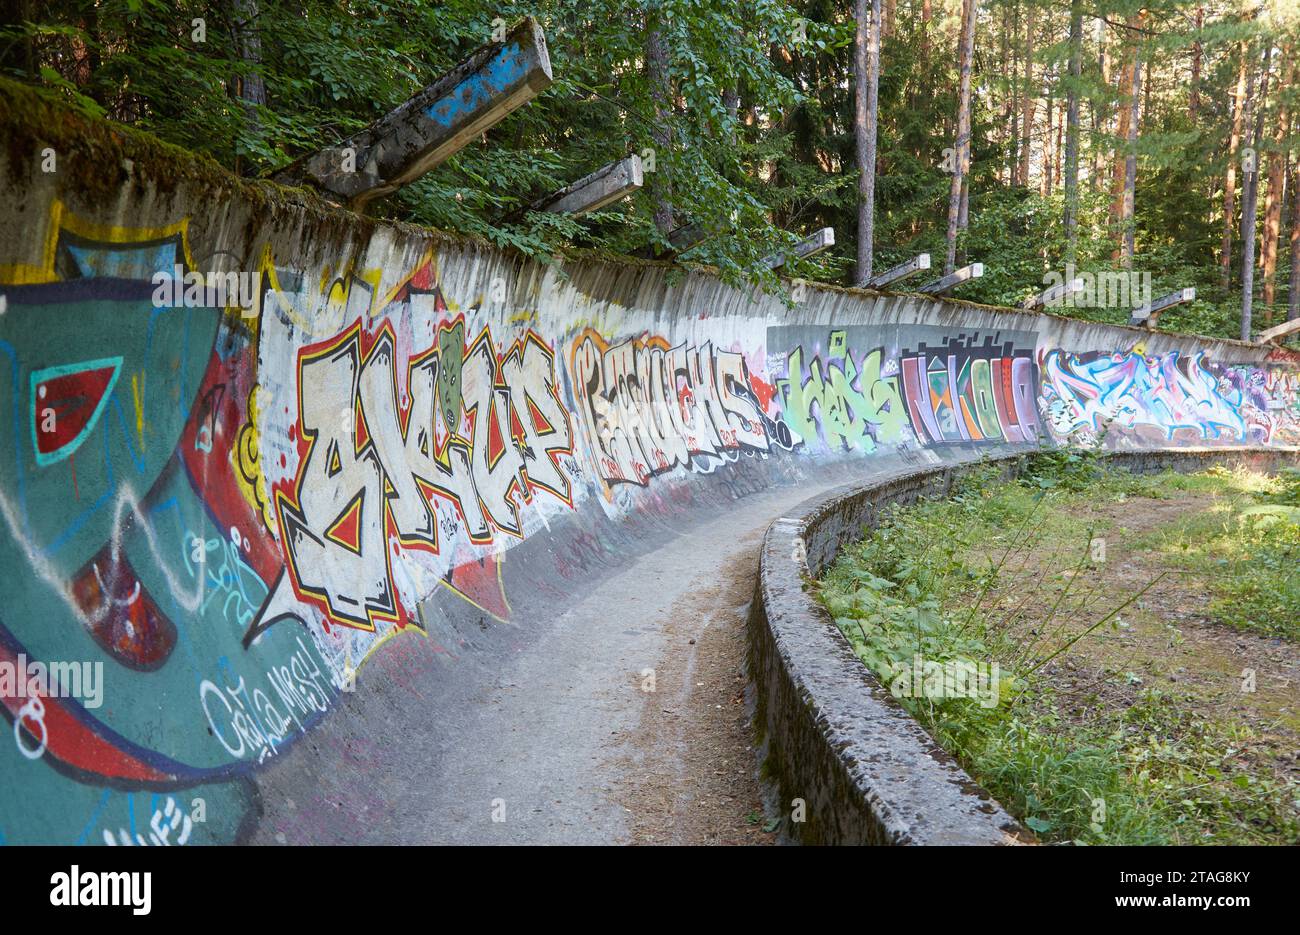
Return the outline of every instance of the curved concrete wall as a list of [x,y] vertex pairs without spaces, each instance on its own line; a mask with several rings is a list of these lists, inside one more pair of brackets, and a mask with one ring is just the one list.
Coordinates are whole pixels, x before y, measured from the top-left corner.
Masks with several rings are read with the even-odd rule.
[[[862,537],[886,506],[946,495],[970,465],[889,469],[806,502],[774,522],[765,535],[755,596],[748,624],[750,672],[756,687],[757,721],[767,753],[767,766],[784,802],[805,801],[809,820],[790,825],[794,839],[807,844],[1001,845],[1034,839],[940,747],[860,661],[829,615],[803,583],[822,574],[845,545]],[[1190,473],[1216,464],[1243,465],[1266,472],[1300,463],[1298,449],[1221,447],[1109,452],[1111,461],[1140,474],[1171,469]],[[1018,455],[1006,455],[1000,461],[1007,477],[1020,468]]]
[[[503,621],[527,626],[615,564],[662,542],[693,510],[818,475],[866,476],[888,464],[927,464],[1066,439],[1126,448],[1249,443],[1279,445],[1300,441],[1297,364],[1244,344],[1141,332],[925,298],[814,288],[797,307],[727,287],[709,272],[575,254],[545,265],[474,242],[331,210],[302,193],[238,181],[205,162],[133,134],[90,123],[4,83],[1,89],[0,291],[0,564],[6,583],[0,621],[0,697],[10,728],[0,746],[0,841],[170,843],[239,840],[259,817],[258,775],[353,691],[402,692],[366,680],[366,661],[401,652],[429,666],[490,646]],[[164,275],[226,272],[233,298],[169,287]],[[60,664],[56,673],[4,680],[20,663]]]

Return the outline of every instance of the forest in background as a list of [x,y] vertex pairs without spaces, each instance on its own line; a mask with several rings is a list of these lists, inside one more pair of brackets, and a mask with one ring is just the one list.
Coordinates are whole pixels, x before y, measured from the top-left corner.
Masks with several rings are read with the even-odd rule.
[[[51,88],[81,110],[150,131],[249,177],[265,176],[301,155],[338,143],[405,100],[491,38],[493,22],[535,16],[545,30],[555,84],[437,169],[370,208],[370,213],[477,235],[542,258],[569,244],[633,254],[665,245],[667,232],[688,222],[711,232],[688,258],[715,265],[728,280],[779,288],[761,258],[819,227],[835,228],[836,247],[782,272],[849,285],[926,250],[939,268],[979,260],[987,272],[954,294],[977,301],[1014,305],[1070,272],[1149,274],[1153,295],[1195,286],[1197,299],[1166,312],[1159,327],[1234,338],[1300,315],[1300,160],[1294,152],[1300,104],[1295,97],[1300,0],[1201,2],[1194,0],[541,0],[525,3],[222,0],[0,0],[0,74]],[[534,200],[630,152],[654,154],[644,189],[593,216],[518,212]],[[1130,305],[1065,309],[1075,317],[1125,323]]]

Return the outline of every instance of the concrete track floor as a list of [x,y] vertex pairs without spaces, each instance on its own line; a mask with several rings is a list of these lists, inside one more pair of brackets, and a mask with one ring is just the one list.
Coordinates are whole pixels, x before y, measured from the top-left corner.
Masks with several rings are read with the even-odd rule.
[[[250,837],[254,843],[452,843],[551,844],[764,842],[756,760],[743,694],[744,620],[753,593],[760,537],[770,522],[798,503],[845,481],[842,477],[773,488],[737,501],[582,589],[579,599],[553,619],[524,622],[514,651],[470,652],[444,664],[422,665],[401,691],[368,691],[366,679],[319,728],[267,769],[259,781],[264,814]],[[382,655],[366,667],[381,667],[368,683],[384,685]],[[654,669],[654,692],[644,691],[646,669]]]

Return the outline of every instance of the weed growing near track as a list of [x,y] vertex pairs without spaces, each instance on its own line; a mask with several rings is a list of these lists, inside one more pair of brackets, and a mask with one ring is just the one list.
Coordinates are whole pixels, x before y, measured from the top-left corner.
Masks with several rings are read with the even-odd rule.
[[[1276,748],[1293,750],[1300,719],[1285,706],[1258,716],[1210,700],[1234,693],[1236,672],[1206,674],[1204,691],[1176,665],[1182,657],[1137,663],[1119,654],[1139,637],[1185,653],[1184,641],[1203,636],[1168,607],[1172,594],[1199,587],[1207,596],[1196,604],[1209,629],[1228,627],[1271,638],[1277,652],[1296,654],[1278,638],[1297,640],[1300,605],[1296,567],[1300,552],[1300,474],[1277,478],[1218,469],[1195,475],[1133,475],[1076,452],[1047,452],[1031,457],[1018,481],[1002,482],[991,467],[966,477],[949,498],[888,510],[873,535],[846,550],[819,585],[821,599],[866,665],[915,717],[992,793],[1044,841],[1098,844],[1225,843],[1293,843],[1300,839],[1300,791],[1293,766],[1277,768]],[[944,688],[943,674],[975,667],[990,675],[996,705]],[[1164,508],[1173,521],[1143,523],[1157,501],[1196,502],[1196,509]]]

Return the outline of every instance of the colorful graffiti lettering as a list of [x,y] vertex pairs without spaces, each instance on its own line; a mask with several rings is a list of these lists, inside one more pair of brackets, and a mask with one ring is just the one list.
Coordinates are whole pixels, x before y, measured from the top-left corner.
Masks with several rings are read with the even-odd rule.
[[[339,337],[303,348],[298,355],[298,468],[291,482],[274,487],[292,583],[300,599],[317,604],[331,622],[373,631],[377,620],[409,623],[393,580],[392,561],[401,548],[439,553],[438,504],[458,521],[443,526],[450,533],[462,527],[473,544],[491,544],[497,531],[521,538],[520,506],[540,491],[571,505],[571,483],[559,458],[572,453],[571,427],[556,389],[552,351],[532,330],[500,352],[486,326],[467,348],[463,342],[464,318],[439,322],[437,343],[409,359],[399,375],[395,336],[388,320],[372,335],[358,321]],[[430,295],[432,311],[440,316],[447,312],[440,296]]]
[[915,350],[903,350],[900,361],[904,391],[913,429],[923,444],[970,442],[1036,442],[1039,435],[1039,418],[1036,403],[1037,374],[1030,350],[1016,351],[1012,340],[1000,341],[996,335],[985,335],[981,344],[978,334],[960,334],[931,347],[922,341]]
[[1300,374],[1277,366],[1260,368],[1236,365],[1219,369],[1218,391],[1231,407],[1239,412],[1246,424],[1250,441],[1257,444],[1300,445]]
[[872,453],[880,446],[915,442],[898,385],[896,361],[883,360],[884,350],[877,347],[855,360],[844,330],[831,331],[826,362],[815,353],[805,362],[804,347],[796,347],[787,357],[787,376],[776,381],[784,422],[803,440],[818,439],[827,446]]
[[[247,324],[214,307],[153,307],[150,279],[156,269],[193,268],[186,222],[147,230],[89,225],[54,202],[41,265],[6,268],[5,313],[0,319],[0,409],[13,415],[0,423],[1,564],[10,580],[0,618],[0,659],[76,660],[102,665],[104,705],[90,706],[81,699],[42,692],[30,697],[5,689],[0,708],[13,727],[14,746],[0,751],[0,785],[15,792],[0,800],[0,831],[10,840],[23,840],[23,828],[41,828],[41,841],[232,841],[253,801],[241,777],[256,761],[235,758],[208,733],[202,702],[193,688],[221,671],[224,682],[236,684],[306,652],[312,669],[329,672],[310,640],[300,647],[293,630],[264,633],[251,649],[243,639],[262,597],[282,573],[283,560],[257,509],[234,483],[230,453],[256,373]],[[157,821],[137,826],[137,799],[202,784],[214,819],[191,827],[164,809]],[[337,687],[326,674],[315,695],[316,707],[280,735],[288,745],[331,704]],[[19,796],[16,789],[40,788],[40,796]]]
[[788,338],[799,342],[786,355],[786,374],[776,383],[782,418],[803,440],[818,440],[829,449],[871,453],[883,446],[931,446],[960,443],[1030,443],[1039,439],[1039,418],[1035,400],[1037,380],[1029,335],[962,333],[948,338],[934,329],[915,329],[921,333],[934,335],[934,341],[919,341],[914,349],[890,350],[891,331],[876,327],[831,330],[824,357],[819,351],[820,338],[805,328],[769,328],[768,343]]
[[600,477],[608,484],[625,483],[646,486],[651,478],[679,467],[708,469],[745,451],[768,453],[774,446],[789,449],[792,443],[788,428],[767,418],[761,410],[743,354],[719,350],[710,342],[697,346],[684,343],[674,346],[661,337],[638,337],[611,346],[589,328],[574,341],[570,368],[576,404]]
[[[1153,446],[1235,441],[1300,444],[1300,379],[1291,360],[1213,366],[1203,353],[1041,348],[1032,332],[908,323],[874,304],[812,324],[770,324],[749,307],[682,317],[657,334],[668,313],[604,304],[578,320],[570,297],[539,271],[536,308],[507,308],[474,292],[511,266],[486,248],[472,260],[398,237],[299,268],[278,266],[268,246],[255,258],[258,299],[250,310],[152,303],[155,271],[196,271],[186,220],[140,229],[91,224],[52,202],[37,262],[0,266],[0,562],[9,582],[0,615],[0,662],[77,660],[103,665],[104,706],[0,682],[0,709],[11,729],[0,749],[0,787],[41,790],[37,797],[0,796],[0,840],[163,845],[237,840],[256,810],[258,771],[313,729],[381,645],[420,664],[429,652],[451,656],[470,644],[468,628],[510,618],[515,591],[530,587],[557,603],[622,558],[609,542],[645,536],[698,504],[754,495],[825,454],[948,458],[947,446],[1095,441],[1110,432]],[[207,817],[178,793],[201,787]]]
[[1209,369],[1204,351],[1186,355],[1174,351],[1163,354],[1147,354],[1143,345],[1107,354],[1077,354],[1054,348],[1044,354],[1040,404],[1055,438],[1094,444],[1116,430],[1123,433],[1152,430],[1158,438],[1171,442],[1182,434],[1198,440],[1246,441],[1246,426],[1240,412],[1219,392],[1219,382]]

